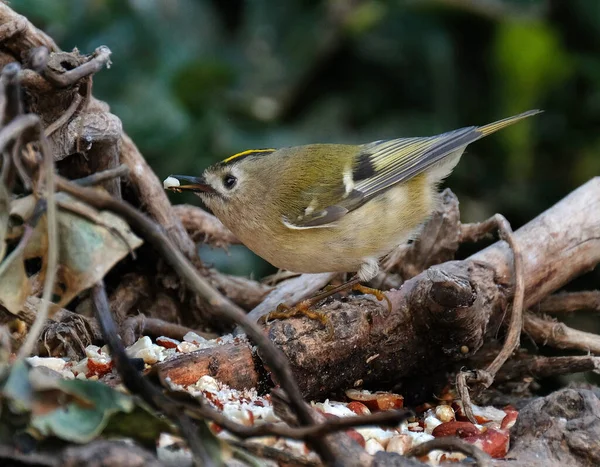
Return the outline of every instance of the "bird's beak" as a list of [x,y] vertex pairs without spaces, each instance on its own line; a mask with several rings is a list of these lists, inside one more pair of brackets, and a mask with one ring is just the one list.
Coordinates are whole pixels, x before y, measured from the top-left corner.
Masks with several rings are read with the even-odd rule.
[[171,175],[164,180],[163,185],[164,189],[177,192],[186,191],[213,193],[214,189],[208,184],[206,182],[203,177],[198,177],[178,175]]

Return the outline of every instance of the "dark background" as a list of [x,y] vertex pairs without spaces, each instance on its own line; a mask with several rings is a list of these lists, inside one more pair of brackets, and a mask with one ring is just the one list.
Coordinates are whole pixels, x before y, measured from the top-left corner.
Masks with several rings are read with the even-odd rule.
[[[212,0],[13,0],[10,6],[50,34],[65,51],[77,46],[85,54],[104,44],[112,49],[113,66],[95,76],[94,95],[108,102],[161,179],[172,173],[199,174],[206,165],[247,148],[277,147],[318,142],[360,143],[385,138],[434,134],[463,126],[482,124],[533,108],[545,109],[542,114],[473,144],[447,183],[460,197],[463,221],[481,221],[497,211],[503,213],[516,229],[600,171],[600,0],[415,0],[411,1],[341,0],[318,1]],[[202,251],[204,259],[229,272],[261,277],[272,269],[241,247],[232,249],[229,256],[216,251]],[[573,283],[570,288],[598,288],[599,271]],[[198,198],[173,195],[173,202],[199,202]],[[598,319],[590,315],[585,327],[591,330]]]

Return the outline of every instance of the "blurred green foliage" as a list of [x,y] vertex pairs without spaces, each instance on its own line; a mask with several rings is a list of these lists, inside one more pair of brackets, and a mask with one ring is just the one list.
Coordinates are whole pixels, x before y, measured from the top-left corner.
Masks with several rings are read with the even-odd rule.
[[[460,198],[464,221],[480,220],[501,211],[517,228],[600,171],[600,2],[596,0],[395,0],[287,0],[283,2],[259,0],[12,0],[11,6],[50,34],[64,50],[76,47],[87,54],[103,43],[113,50],[113,66],[95,76],[95,95],[109,103],[161,179],[172,173],[198,174],[207,164],[248,148],[276,147],[317,142],[357,143],[392,137],[432,134],[463,126],[485,123],[532,108],[541,108],[547,112],[473,145],[447,183]],[[249,268],[264,273],[257,263],[249,266],[238,251],[229,261],[229,270],[248,273]],[[176,195],[175,202],[198,200]],[[219,255],[209,258],[221,262]]]

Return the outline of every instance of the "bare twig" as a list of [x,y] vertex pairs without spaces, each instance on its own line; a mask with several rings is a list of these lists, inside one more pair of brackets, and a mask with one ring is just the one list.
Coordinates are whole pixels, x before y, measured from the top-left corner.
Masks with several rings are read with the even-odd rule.
[[590,356],[543,357],[539,356],[535,356],[516,361],[509,360],[502,368],[495,379],[498,382],[512,380],[525,377],[532,378],[542,378],[552,376],[569,374],[592,371],[600,372],[600,357]]
[[46,139],[43,134],[43,130],[39,118],[31,113],[17,117],[0,130],[0,153],[11,142],[28,130],[33,130],[35,134],[31,140],[37,140],[42,152],[45,178],[45,195],[47,206],[48,252],[46,266],[44,288],[42,297],[43,301],[36,320],[30,330],[26,340],[20,350],[18,357],[23,359],[31,352],[47,318],[55,280],[58,258],[58,249],[55,192],[54,167],[54,160]]
[[46,137],[50,137],[53,133],[67,123],[75,113],[80,105],[82,101],[82,96],[78,93],[76,93],[73,98],[72,102],[64,113],[56,120],[52,123],[46,127],[45,132]]
[[[555,205],[515,232],[515,238],[522,251],[526,252],[524,266],[524,274],[527,284],[525,295],[525,307],[530,307],[538,303],[549,294],[559,289],[576,277],[593,269],[600,260],[600,238],[597,233],[600,229],[600,177],[595,177],[571,193]],[[514,284],[514,264],[510,246],[504,242],[498,242],[473,255],[469,259],[473,261],[482,262],[494,265],[498,284],[504,287],[509,287]]]
[[243,277],[224,274],[212,268],[205,271],[205,275],[213,287],[214,287],[233,302],[245,310],[251,310],[261,303],[272,290],[272,287],[250,279]]
[[405,454],[408,457],[419,457],[427,455],[434,450],[451,451],[460,452],[475,459],[479,467],[486,467],[490,465],[490,457],[483,451],[474,445],[466,442],[458,438],[452,437],[442,437],[425,442],[414,447]]
[[129,173],[129,168],[126,164],[122,164],[116,167],[92,174],[86,177],[85,177],[72,181],[82,186],[91,186],[100,184],[106,181],[111,180],[115,178],[126,177]]
[[271,459],[277,462],[277,465],[288,466],[315,467],[320,467],[322,464],[316,460],[312,461],[304,457],[299,456],[261,443],[248,441],[232,441],[231,444],[260,458]]
[[5,86],[5,93],[6,97],[5,106],[3,110],[2,121],[4,125],[18,116],[23,114],[23,105],[21,95],[20,75],[21,67],[18,63],[9,63],[2,70],[2,81]]
[[138,315],[127,318],[121,325],[121,334],[125,345],[132,345],[137,337],[141,335],[164,336],[175,339],[180,340],[189,332],[193,332],[202,337],[208,340],[218,337],[216,334],[198,331],[182,325],[167,322],[163,320],[155,318],[149,318],[143,315]]
[[0,130],[0,151],[4,151],[7,145],[18,137],[27,130],[31,129],[35,129],[36,126],[40,126],[39,117],[33,114],[25,114],[14,119],[6,125]]
[[525,313],[524,318],[524,330],[536,343],[562,349],[571,349],[600,354],[600,335],[577,330],[569,327],[562,323],[539,317],[531,313]]
[[[206,300],[217,312],[222,314],[228,319],[241,325],[249,336],[259,348],[263,357],[280,384],[287,393],[302,425],[309,425],[313,424],[310,412],[303,402],[301,393],[295,381],[293,374],[283,353],[273,344],[256,324],[240,309],[216,291],[196,270],[188,261],[183,254],[162,231],[158,226],[143,214],[126,203],[115,199],[109,195],[89,188],[81,187],[64,179],[59,176],[58,185],[60,189],[99,209],[107,209],[125,218],[132,227],[140,232],[145,239],[155,247],[188,285],[192,289]],[[311,437],[310,442],[324,462],[333,462],[335,457],[324,440]]]
[[466,416],[471,423],[476,424],[477,422],[474,415],[472,405],[469,389],[467,383],[467,379],[473,378],[471,372],[464,371],[460,371],[456,376],[456,380],[457,392],[459,397],[463,404],[463,410]]
[[161,183],[145,160],[137,147],[130,137],[123,133],[120,160],[130,168],[129,176],[132,184],[138,192],[141,204],[146,209],[150,216],[164,228],[168,237],[188,259],[197,258],[196,246],[183,227],[179,218],[174,211],[170,203]]
[[131,392],[140,396],[153,407],[162,411],[176,421],[187,441],[189,446],[197,460],[202,461],[202,465],[209,466],[215,465],[210,454],[202,441],[197,434],[197,429],[190,418],[181,411],[178,405],[169,399],[156,387],[143,378],[131,363],[118,336],[118,331],[110,313],[107,295],[103,283],[98,283],[92,289],[92,299],[97,319],[102,331],[103,336],[111,351],[111,357],[124,384]]
[[499,231],[500,237],[508,243],[513,253],[513,263],[514,291],[512,305],[512,309],[508,326],[508,332],[502,349],[491,364],[485,370],[486,376],[486,380],[483,384],[485,388],[489,387],[492,383],[495,375],[512,354],[515,349],[519,347],[520,336],[523,326],[523,308],[525,285],[523,273],[523,263],[521,250],[514,238],[512,230],[509,223],[503,216],[497,214],[486,222],[489,222],[489,227],[495,226]]
[[571,292],[564,292],[548,296],[537,305],[532,307],[532,311],[540,313],[565,313],[583,310],[600,311],[600,290],[595,290],[591,291]]
[[307,440],[314,437],[358,427],[373,426],[394,426],[414,415],[410,410],[397,410],[380,412],[368,415],[358,416],[329,418],[320,423],[304,427],[294,427],[283,424],[268,423],[252,426],[246,426],[236,422],[210,406],[207,401],[201,401],[201,408],[197,410],[202,417],[212,420],[218,425],[241,438],[247,438],[265,436],[276,436],[300,440]]
[[59,246],[58,241],[57,211],[55,197],[55,185],[54,160],[47,141],[43,135],[41,125],[38,120],[39,140],[39,144],[42,152],[46,177],[45,194],[47,206],[47,231],[48,243],[43,293],[42,294],[42,302],[36,320],[30,329],[27,338],[19,351],[18,358],[23,358],[29,355],[33,349],[36,343],[40,333],[47,319],[55,282],[58,263]]

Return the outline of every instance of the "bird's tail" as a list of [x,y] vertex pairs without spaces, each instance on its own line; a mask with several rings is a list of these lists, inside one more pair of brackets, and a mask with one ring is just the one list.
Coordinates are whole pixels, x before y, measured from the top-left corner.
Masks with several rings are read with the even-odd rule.
[[519,121],[542,112],[544,111],[536,109],[534,110],[530,110],[526,112],[494,122],[477,128],[477,130],[483,137],[502,129]]

